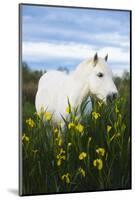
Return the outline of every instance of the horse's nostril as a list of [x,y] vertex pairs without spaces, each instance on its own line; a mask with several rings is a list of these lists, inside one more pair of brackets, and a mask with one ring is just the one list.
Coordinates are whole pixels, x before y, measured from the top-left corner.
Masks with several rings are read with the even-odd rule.
[[117,93],[114,93],[107,95],[107,102],[111,102],[117,97]]
[[117,93],[113,93],[113,99],[116,99],[117,95]]
[[112,100],[112,95],[107,95],[107,102],[111,102]]

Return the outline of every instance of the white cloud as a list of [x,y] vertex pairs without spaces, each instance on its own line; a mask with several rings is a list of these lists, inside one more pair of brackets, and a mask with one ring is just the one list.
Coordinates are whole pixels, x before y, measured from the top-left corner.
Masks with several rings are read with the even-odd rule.
[[[129,67],[129,21],[126,15],[121,16],[113,15],[102,13],[97,15],[97,13],[90,15],[86,12],[83,12],[80,16],[80,12],[70,12],[70,17],[68,11],[64,10],[59,12],[55,11],[44,12],[41,10],[40,14],[34,15],[33,13],[29,15],[27,14],[23,16],[23,39],[28,41],[23,41],[23,60],[28,62],[39,63],[48,63],[53,66],[60,61],[60,64],[65,63],[70,63],[70,68],[73,63],[78,63],[82,60],[88,57],[92,57],[97,51],[100,57],[104,57],[108,52],[109,56],[110,65],[114,72],[114,73],[121,74],[125,68],[125,66],[127,70]],[[115,65],[118,64],[118,66]]]
[[[80,12],[71,11],[71,10],[60,9],[59,11],[59,13],[57,9],[52,11],[51,10],[47,13],[48,12],[42,12],[43,10],[40,12],[40,15],[31,15],[29,14],[22,16],[25,18],[26,15],[26,18],[25,23],[27,23],[30,27],[33,23],[36,26],[38,26],[39,22],[39,17],[40,19],[40,24],[44,25],[46,22],[50,24],[50,23],[57,24],[58,21],[65,24],[65,22],[67,22],[75,26],[78,26],[83,27],[84,24],[86,29],[88,26],[92,28],[95,27],[104,28],[108,30],[110,29],[108,28],[112,28],[118,31],[122,29],[122,30],[129,29],[129,22],[123,18],[125,16],[124,13],[122,18],[120,15],[118,18],[117,15],[119,13],[113,12],[111,12],[111,15],[108,15],[108,12],[104,11],[104,13],[96,10],[90,14],[91,11],[90,10],[85,12],[80,11]],[[123,20],[124,20],[124,24],[125,25],[121,27]],[[80,16],[81,13],[81,18]]]
[[[63,58],[80,59],[85,58],[89,56],[90,54],[90,52],[93,53],[92,51],[93,47],[91,46],[81,44],[69,43],[59,43],[37,42],[24,42],[23,45],[23,55],[28,58],[30,56],[31,59],[35,59],[34,60],[39,58],[39,59],[43,60],[47,58]],[[91,48],[91,51],[90,50]]]
[[[82,29],[78,30],[73,27],[70,28],[68,27],[61,28],[56,26],[51,26],[43,23],[42,26],[39,22],[39,24],[25,24],[24,34],[25,33],[32,35],[33,33],[37,35],[35,36],[38,38],[40,38],[40,34],[45,35],[43,36],[47,38],[51,36],[58,38],[56,37],[58,36],[62,38],[62,39],[67,38],[74,41],[77,39],[80,41],[88,41],[88,44],[91,40],[96,46],[98,43],[103,44],[112,45],[124,47],[129,47],[129,37],[128,35],[124,35],[117,32],[102,32],[102,29],[100,33],[92,33],[91,30],[86,30],[88,31]],[[92,27],[91,28],[92,30]]]
[[[88,45],[76,43],[71,43],[63,42],[59,43],[39,42],[23,42],[23,58],[24,60],[35,61],[43,61],[47,59],[72,59],[82,60],[88,57],[90,57],[94,55],[95,53],[95,46],[93,45]],[[119,48],[113,47],[109,46],[111,47],[107,47],[101,48],[98,50],[99,56],[103,56],[104,57],[108,52],[109,56],[109,60],[112,62],[116,62],[129,63],[129,52],[127,48],[127,51],[123,51],[123,48]]]

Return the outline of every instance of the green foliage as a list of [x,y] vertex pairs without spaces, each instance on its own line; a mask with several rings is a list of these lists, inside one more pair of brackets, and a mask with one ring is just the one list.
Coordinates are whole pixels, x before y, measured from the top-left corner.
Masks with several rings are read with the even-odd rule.
[[[37,84],[39,80],[39,79],[43,73],[43,71],[39,70],[41,71],[37,70],[31,70],[27,64],[28,63],[23,62],[22,65],[22,73],[23,83],[26,83],[33,82]],[[44,73],[46,72],[45,70]]]
[[130,154],[131,152],[130,145],[130,77],[126,76],[121,79],[115,79],[115,81],[119,90],[119,97],[113,102],[106,105],[94,97],[92,99],[93,109],[91,113],[85,114],[84,111],[87,104],[87,99],[84,99],[81,106],[81,119],[77,115],[77,108],[73,109],[68,99],[68,108],[65,109],[68,115],[66,119],[62,117],[62,124],[54,124],[52,120],[53,116],[50,117],[52,114],[42,110],[40,113],[36,113],[34,104],[29,101],[23,101],[23,132],[22,136],[23,162],[23,194],[54,193],[82,191],[88,191],[110,189],[123,189],[131,187]]
[[[43,72],[41,71],[36,70],[34,71],[29,68],[27,64],[27,63],[24,62],[22,65],[22,81],[23,79],[22,90],[23,102],[26,102],[27,101],[32,103],[33,105],[35,102],[35,97],[37,89],[39,78],[42,76]],[[46,72],[45,70],[44,73]]]
[[[65,127],[63,128],[59,125],[53,124],[52,120],[45,120],[45,113],[37,114],[33,114],[33,108],[28,104],[25,105],[25,113],[24,117],[22,142],[23,148],[23,194],[51,193],[58,192],[87,191],[96,190],[111,189],[130,188],[130,118],[127,118],[126,108],[127,104],[127,100],[121,97],[108,106],[105,105],[101,102],[94,100],[94,104],[93,111],[87,117],[82,114],[81,120],[76,117],[74,110],[69,113],[69,118],[64,120]],[[85,175],[79,171],[80,167],[84,171]],[[101,153],[97,153],[98,149],[102,149]]]

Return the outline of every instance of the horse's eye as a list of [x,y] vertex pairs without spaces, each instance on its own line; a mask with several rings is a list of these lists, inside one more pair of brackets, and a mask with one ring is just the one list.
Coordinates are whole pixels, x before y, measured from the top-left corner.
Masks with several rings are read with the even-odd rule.
[[100,72],[96,75],[101,78],[102,76],[103,78],[103,73]]

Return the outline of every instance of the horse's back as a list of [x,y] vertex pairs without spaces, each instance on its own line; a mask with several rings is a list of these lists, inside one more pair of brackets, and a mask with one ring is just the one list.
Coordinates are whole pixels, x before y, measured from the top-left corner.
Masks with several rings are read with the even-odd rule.
[[48,87],[50,88],[52,86],[57,86],[61,85],[64,80],[65,82],[65,80],[67,76],[65,73],[58,71],[53,70],[51,71],[50,71],[41,76],[41,77],[38,84],[38,90],[42,90],[40,89]]

